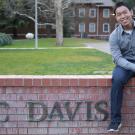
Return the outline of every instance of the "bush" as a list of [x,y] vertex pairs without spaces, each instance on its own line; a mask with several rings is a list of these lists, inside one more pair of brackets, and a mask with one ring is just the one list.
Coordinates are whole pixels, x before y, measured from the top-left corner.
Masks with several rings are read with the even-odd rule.
[[13,44],[12,43],[12,37],[11,36],[4,33],[0,33],[0,46],[9,45]]

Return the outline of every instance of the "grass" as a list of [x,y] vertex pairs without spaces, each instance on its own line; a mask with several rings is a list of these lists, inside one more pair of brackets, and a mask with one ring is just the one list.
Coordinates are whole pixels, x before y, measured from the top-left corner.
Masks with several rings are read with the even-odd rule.
[[[61,47],[80,47],[85,46],[82,44],[89,42],[102,42],[99,40],[92,39],[88,39],[72,38],[64,38],[64,45]],[[12,45],[0,47],[1,48],[34,48],[34,40],[28,40],[24,39],[26,40],[14,40],[13,44]],[[38,44],[39,42],[39,48],[45,48],[56,47],[56,39],[54,38],[40,38]]]
[[[101,52],[93,49],[80,48],[72,49],[68,47],[84,47],[84,43],[91,42],[102,42],[99,40],[89,39],[69,38],[65,38],[64,41],[64,46],[60,47],[56,47],[55,43],[57,39],[53,38],[44,38],[40,39],[39,40],[39,48],[46,48],[48,49],[36,50],[30,50],[26,49],[24,50],[18,49],[21,48],[34,48],[34,40],[14,40],[13,44],[8,46],[4,46],[3,48],[18,48],[17,50],[0,50],[0,75],[81,75],[102,74],[110,74],[110,71],[112,71],[114,65],[112,63],[112,59],[110,55]],[[55,49],[58,48],[60,49]]]
[[81,75],[102,74],[109,74],[109,70],[111,72],[114,65],[112,63],[112,59],[110,55],[103,53],[93,49],[72,49],[68,48],[58,49],[53,49],[49,48],[51,49],[39,50],[0,50],[0,75]]

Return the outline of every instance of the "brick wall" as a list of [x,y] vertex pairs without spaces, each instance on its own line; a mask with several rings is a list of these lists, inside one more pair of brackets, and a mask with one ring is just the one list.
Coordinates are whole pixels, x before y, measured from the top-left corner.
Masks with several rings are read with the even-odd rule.
[[[109,99],[111,84],[111,76],[0,76],[0,135],[109,135],[106,130],[106,128],[108,125],[110,116],[109,107]],[[126,86],[124,90],[124,100],[122,112],[123,118],[123,127],[119,135],[134,135],[135,133],[135,95],[135,79],[132,79]]]
[[[77,4],[75,7],[75,15],[76,15],[74,19],[75,19],[75,31],[74,35],[75,37],[79,37],[81,36],[79,30],[79,23],[84,23],[85,25],[85,36],[83,37],[92,37],[100,39],[107,39],[110,33],[114,30],[116,22],[115,17],[111,14],[113,14],[113,8],[111,7],[106,7],[102,6],[98,8],[99,7],[94,4]],[[96,17],[93,18],[89,17],[89,12],[90,8],[95,8],[96,10]],[[110,17],[108,18],[104,18],[103,15],[103,9],[106,9],[104,8],[109,8],[110,12]],[[96,27],[96,31],[94,32],[89,32],[89,23],[95,23]],[[110,31],[111,32],[103,32],[103,25],[104,23],[108,23],[110,26],[109,25]],[[79,9],[81,8],[85,8],[85,16],[83,17],[79,17]],[[99,16],[98,21],[97,19],[97,15]],[[98,29],[97,26],[97,22],[98,24]]]

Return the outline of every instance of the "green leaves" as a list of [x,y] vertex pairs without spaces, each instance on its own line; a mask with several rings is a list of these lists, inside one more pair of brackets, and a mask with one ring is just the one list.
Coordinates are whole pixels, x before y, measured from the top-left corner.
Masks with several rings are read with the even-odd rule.
[[8,45],[12,44],[12,40],[11,36],[8,35],[3,33],[0,33],[0,46]]

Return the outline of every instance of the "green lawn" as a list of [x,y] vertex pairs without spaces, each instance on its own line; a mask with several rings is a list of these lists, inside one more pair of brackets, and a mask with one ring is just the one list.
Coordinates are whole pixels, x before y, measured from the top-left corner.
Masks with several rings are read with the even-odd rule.
[[[82,44],[89,42],[104,42],[100,40],[91,39],[87,39],[73,38],[64,38],[64,45],[61,47],[80,47],[85,46]],[[14,40],[12,45],[4,46],[1,47],[0,45],[0,48],[34,48],[34,38],[33,40],[29,40],[25,39],[26,40]],[[52,47],[56,47],[56,39],[54,38],[40,38],[38,44],[39,42],[39,48],[45,48]]]
[[103,53],[93,49],[72,49],[68,48],[58,49],[53,49],[49,48],[51,49],[37,50],[0,50],[0,75],[81,75],[102,74],[109,74],[112,70],[114,65],[112,63],[112,59],[110,55]]
[[17,50],[0,50],[0,75],[81,75],[100,74],[110,74],[110,71],[112,71],[114,65],[113,65],[111,56],[93,49],[79,48],[73,49],[68,47],[84,47],[84,43],[91,42],[103,42],[103,41],[91,39],[68,38],[65,38],[63,47],[56,47],[55,43],[57,39],[53,38],[41,38],[43,39],[39,39],[39,48],[47,48],[45,49],[38,50],[32,49],[34,50],[28,49],[23,50],[19,49],[20,48],[34,48],[34,40],[14,40],[13,44],[11,45],[5,46],[2,48],[18,48]]

